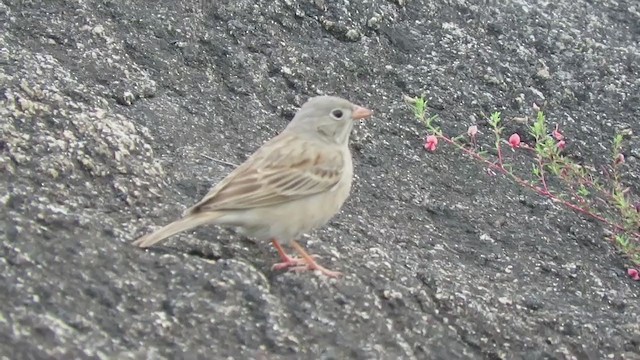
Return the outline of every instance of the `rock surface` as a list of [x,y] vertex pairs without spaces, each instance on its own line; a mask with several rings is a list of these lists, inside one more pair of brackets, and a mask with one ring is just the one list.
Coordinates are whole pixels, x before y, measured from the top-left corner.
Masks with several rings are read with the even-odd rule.
[[[62,358],[409,359],[640,359],[640,284],[625,277],[625,261],[605,240],[603,227],[499,178],[486,175],[480,166],[451,151],[428,153],[421,148],[425,130],[403,103],[402,94],[425,96],[449,133],[459,133],[494,110],[503,111],[508,129],[520,129],[513,119],[531,116],[533,102],[543,107],[550,121],[560,123],[570,140],[569,149],[578,160],[601,164],[609,159],[607,149],[614,133],[626,129],[640,135],[640,5],[634,1],[517,1],[480,5],[476,1],[276,0],[266,2],[213,0],[174,2],[108,0],[4,1],[0,2],[0,186],[3,204],[0,230],[0,355],[18,359]],[[239,163],[264,142],[281,130],[308,96],[327,93],[342,96],[377,111],[374,119],[356,127],[352,143],[357,175],[354,191],[340,216],[302,241],[326,265],[347,275],[338,282],[309,274],[273,272],[269,266],[278,258],[268,244],[255,244],[229,230],[205,227],[180,235],[147,252],[129,245],[134,238],[175,218],[231,169],[206,157]],[[630,138],[626,183],[639,184],[640,141]]]

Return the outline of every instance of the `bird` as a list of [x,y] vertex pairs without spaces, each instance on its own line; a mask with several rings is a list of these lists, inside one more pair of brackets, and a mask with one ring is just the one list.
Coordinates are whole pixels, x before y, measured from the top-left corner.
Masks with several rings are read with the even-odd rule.
[[[355,121],[370,118],[374,112],[340,97],[324,95],[312,97],[303,104],[289,123],[280,133],[265,143],[217,184],[196,204],[184,211],[181,218],[135,240],[133,244],[142,248],[147,248],[175,234],[206,224],[238,228],[240,232],[259,241],[270,241],[277,251],[281,261],[272,266],[272,270],[307,271],[318,271],[328,277],[339,277],[342,273],[327,269],[316,262],[315,256],[307,253],[297,240],[302,235],[325,224],[338,213],[349,196],[353,178],[353,163],[348,141]],[[300,257],[289,256],[282,244],[291,246]]]

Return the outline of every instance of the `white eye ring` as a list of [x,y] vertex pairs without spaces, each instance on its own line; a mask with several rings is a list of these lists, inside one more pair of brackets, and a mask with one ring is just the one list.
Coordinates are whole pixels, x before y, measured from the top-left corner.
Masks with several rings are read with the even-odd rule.
[[331,115],[334,119],[339,120],[343,119],[344,113],[342,110],[339,109],[335,109],[331,111]]

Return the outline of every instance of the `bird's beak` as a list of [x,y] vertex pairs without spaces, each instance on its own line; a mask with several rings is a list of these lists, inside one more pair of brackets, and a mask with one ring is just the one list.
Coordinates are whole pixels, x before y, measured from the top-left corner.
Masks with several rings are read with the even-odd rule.
[[366,108],[359,106],[355,105],[353,110],[352,117],[355,120],[359,120],[364,119],[370,117],[373,113],[372,111]]

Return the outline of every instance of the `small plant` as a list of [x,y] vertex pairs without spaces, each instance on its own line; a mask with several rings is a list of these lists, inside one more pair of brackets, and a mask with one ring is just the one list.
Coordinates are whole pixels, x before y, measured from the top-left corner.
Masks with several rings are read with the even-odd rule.
[[[576,163],[565,155],[566,139],[557,125],[550,131],[543,111],[537,111],[536,119],[529,127],[529,134],[533,140],[532,144],[523,143],[519,134],[514,133],[504,140],[501,112],[493,112],[486,121],[494,136],[490,146],[496,150],[495,155],[488,155],[487,151],[482,151],[477,139],[478,129],[477,125],[471,125],[465,134],[455,137],[446,136],[437,124],[437,116],[427,116],[427,102],[423,97],[413,98],[405,97],[405,101],[413,110],[414,116],[426,126],[428,133],[424,146],[426,151],[435,152],[440,141],[450,145],[484,165],[493,173],[501,173],[516,183],[554,201],[574,211],[602,222],[611,232],[611,240],[626,256],[634,264],[628,270],[629,276],[636,280],[640,280],[639,271],[632,267],[640,267],[640,203],[634,202],[630,189],[622,184],[621,173],[625,160],[622,152],[624,139],[622,134],[617,134],[612,141],[610,164],[604,167],[602,175],[598,174],[593,168]],[[530,170],[526,170],[504,154],[505,144],[514,151],[525,152],[524,163],[530,162]]]

